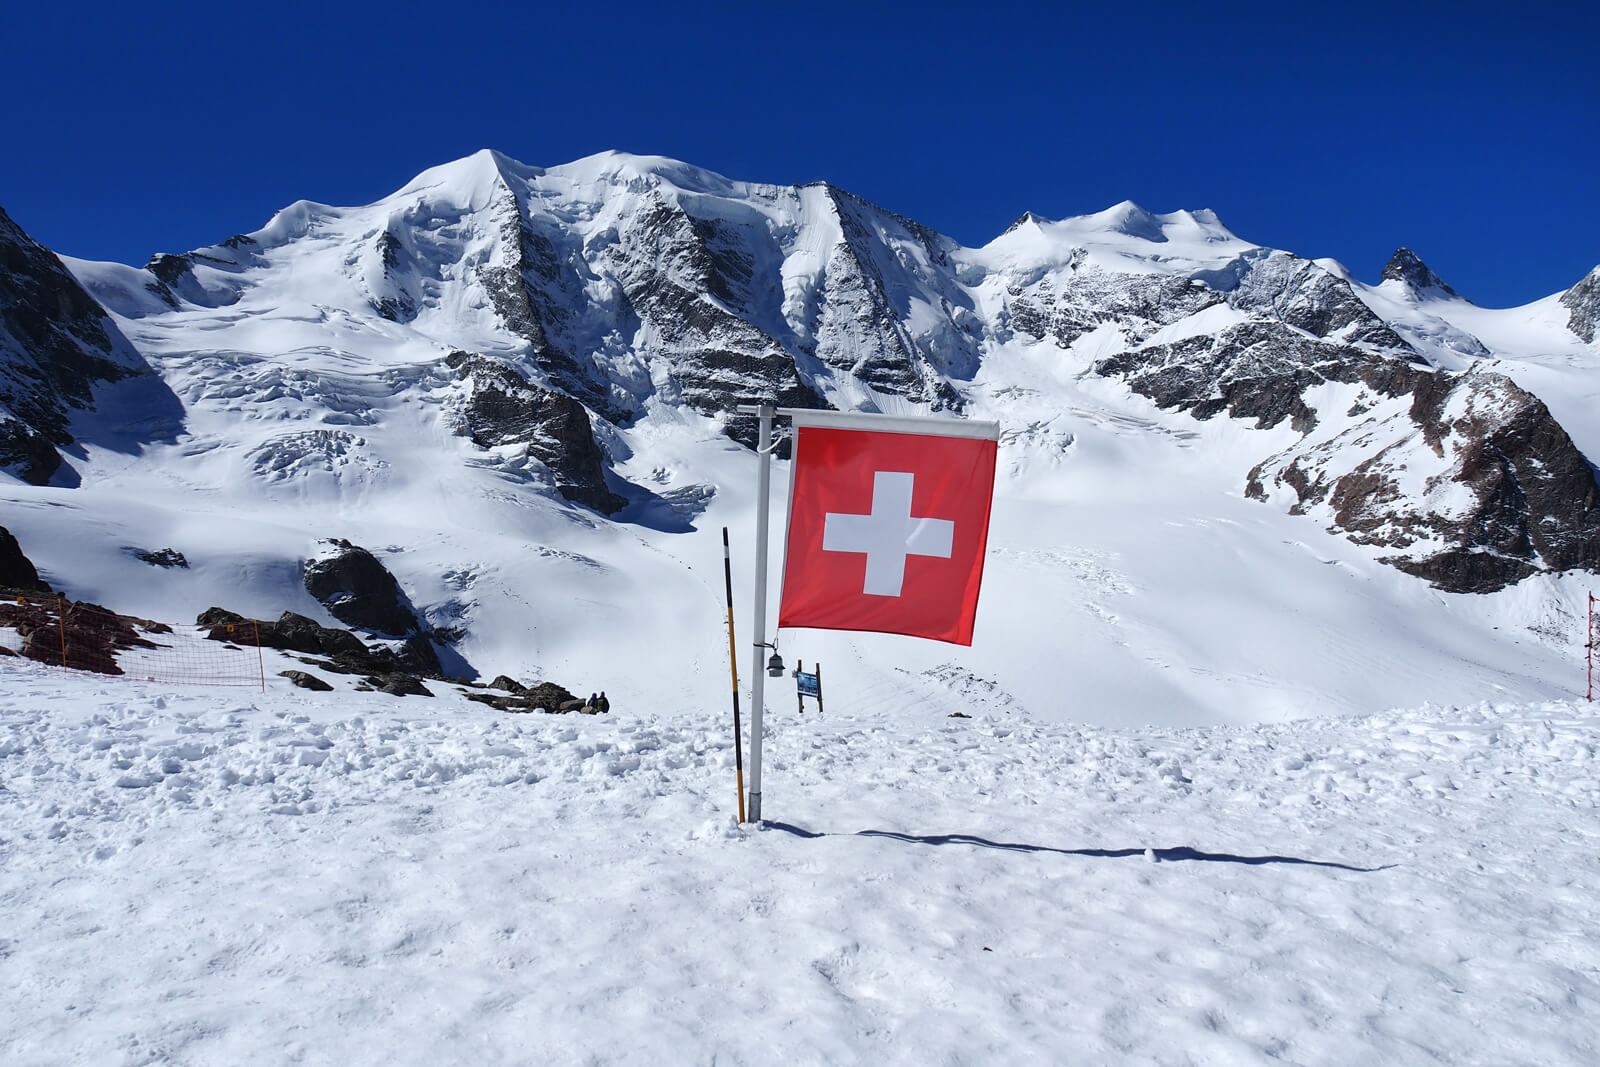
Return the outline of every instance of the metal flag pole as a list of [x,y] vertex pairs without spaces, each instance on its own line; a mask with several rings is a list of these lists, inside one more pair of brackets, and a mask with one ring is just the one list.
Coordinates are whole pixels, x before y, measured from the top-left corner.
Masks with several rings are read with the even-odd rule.
[[751,822],[761,823],[761,765],[765,676],[763,652],[767,645],[765,638],[770,489],[771,430],[775,407],[763,403],[759,407],[758,458],[757,544],[753,624],[755,637],[752,653],[753,686],[751,732],[751,771],[748,816]]
[[770,472],[772,425],[776,410],[772,404],[762,404],[757,406],[740,406],[739,411],[759,414],[759,426],[757,439],[758,475],[756,510],[755,593],[752,623],[754,638],[751,669],[752,688],[749,803],[746,811],[750,822],[761,823],[761,765],[765,674],[762,651],[768,647],[765,637],[769,524]]

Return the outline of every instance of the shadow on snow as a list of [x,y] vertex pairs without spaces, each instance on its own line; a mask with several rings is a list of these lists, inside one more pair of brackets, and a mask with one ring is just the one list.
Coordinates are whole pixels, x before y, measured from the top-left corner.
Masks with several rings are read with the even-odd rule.
[[[914,835],[890,831],[867,829],[848,834],[817,832],[785,823],[764,822],[764,827],[808,839],[836,836],[883,837],[915,844],[946,845],[956,844],[1010,851],[1036,853],[1051,853],[1098,858],[1127,858],[1144,856],[1147,850],[1139,847],[1114,849],[1094,848],[1071,849],[1012,842],[1001,842],[967,834]],[[1277,855],[1248,856],[1205,852],[1186,846],[1149,849],[1160,862],[1195,861],[1230,863],[1254,866],[1274,864],[1306,865],[1364,873],[1371,873],[1392,868],[1394,864],[1368,868],[1336,862]]]

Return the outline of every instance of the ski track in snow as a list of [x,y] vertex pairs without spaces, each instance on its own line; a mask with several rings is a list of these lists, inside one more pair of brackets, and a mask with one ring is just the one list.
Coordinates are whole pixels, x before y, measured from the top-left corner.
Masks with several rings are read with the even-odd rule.
[[1582,702],[1424,709],[1266,725],[1119,729],[1034,721],[1018,714],[946,718],[963,700],[878,689],[865,710],[837,698],[823,719],[771,700],[767,718],[763,830],[734,823],[734,756],[725,709],[619,707],[608,717],[508,715],[459,700],[446,685],[436,702],[353,692],[198,694],[48,672],[0,662],[0,1059],[9,1064],[542,1062],[547,1063],[1593,1063],[1600,1054],[1600,783],[1593,707]]

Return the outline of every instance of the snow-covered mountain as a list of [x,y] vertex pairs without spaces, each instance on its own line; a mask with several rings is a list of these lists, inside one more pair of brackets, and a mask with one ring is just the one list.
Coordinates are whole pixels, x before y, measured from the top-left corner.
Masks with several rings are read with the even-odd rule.
[[[680,678],[718,663],[712,533],[722,523],[749,530],[752,424],[733,410],[754,399],[855,410],[968,414],[1002,421],[1004,472],[976,649],[933,654],[893,638],[802,634],[785,639],[847,663],[842,679],[902,670],[1053,714],[1113,720],[1157,714],[1258,717],[1404,703],[1501,686],[1541,699],[1570,690],[1585,576],[1600,571],[1600,495],[1590,457],[1600,453],[1599,273],[1524,309],[1477,308],[1403,248],[1371,287],[1337,264],[1249,244],[1208,211],[1152,214],[1131,203],[1059,222],[1028,214],[983,248],[968,248],[827,184],[786,187],[737,182],[672,160],[608,153],[541,170],[486,151],[428,171],[378,203],[352,209],[297,202],[255,232],[136,268],[66,259],[70,277],[14,226],[3,232],[8,438],[5,522],[54,585],[148,616],[184,619],[213,602],[262,615],[289,609],[329,618],[298,581],[319,538],[342,537],[382,555],[428,626],[476,670],[600,674],[622,656],[653,677]],[[30,369],[62,366],[63,357],[13,322],[48,293],[71,312],[57,347],[103,360],[72,388]],[[180,548],[192,567],[156,570],[123,549]]]

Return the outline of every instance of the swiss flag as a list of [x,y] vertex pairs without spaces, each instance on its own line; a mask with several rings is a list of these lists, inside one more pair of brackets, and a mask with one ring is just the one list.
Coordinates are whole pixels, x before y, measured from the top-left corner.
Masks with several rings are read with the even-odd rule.
[[914,418],[797,411],[790,512],[779,626],[895,633],[971,645],[989,524],[997,450],[998,425],[940,418]]

